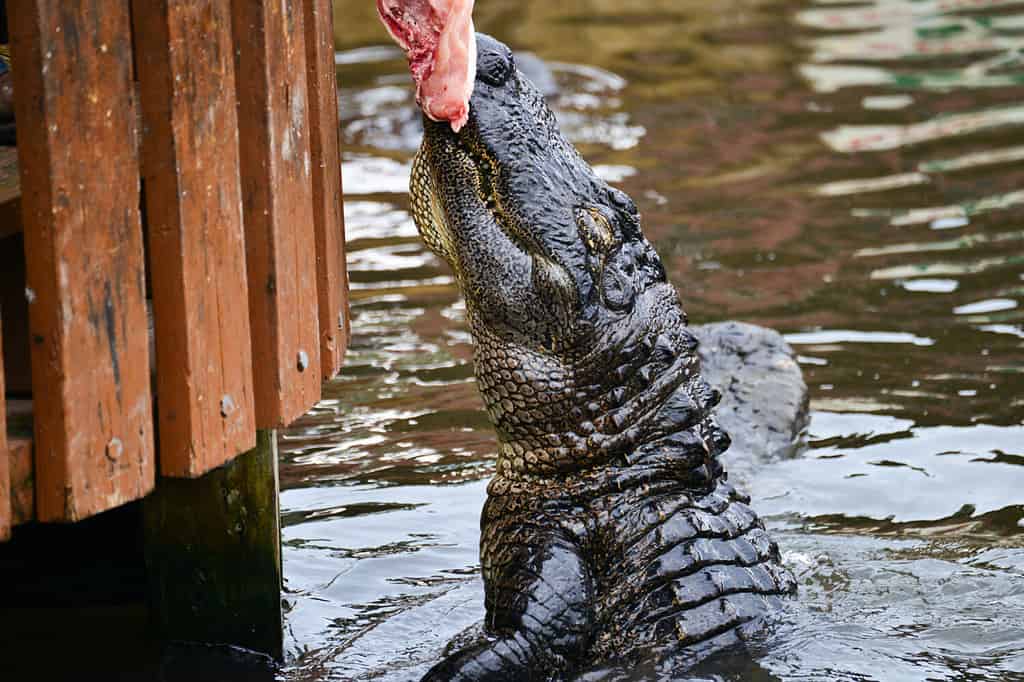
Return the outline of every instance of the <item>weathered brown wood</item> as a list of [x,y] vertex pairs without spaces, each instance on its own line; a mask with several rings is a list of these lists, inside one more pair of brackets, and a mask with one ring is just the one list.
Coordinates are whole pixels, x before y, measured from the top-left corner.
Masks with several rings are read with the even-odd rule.
[[[0,357],[0,541],[7,540],[10,536],[12,520],[10,464],[10,457],[8,445],[6,414],[6,397],[3,362]],[[3,330],[2,309],[0,309],[0,339],[2,339]]]
[[320,398],[320,352],[316,290],[316,268],[303,16],[301,0],[232,0],[235,44],[240,146],[255,390],[257,428],[271,428],[292,422]]
[[145,132],[142,139],[150,269],[156,343],[160,470],[163,475],[196,477],[255,446],[252,367],[241,199],[230,0],[179,2],[172,0],[133,0],[136,54]]
[[11,21],[23,219],[26,251],[35,421],[36,514],[41,521],[77,520],[142,496],[154,486],[154,463],[142,245],[129,8],[124,0],[15,0],[7,4]]
[[328,0],[303,0],[306,35],[306,55],[308,76],[314,219],[317,251],[317,287],[320,327],[322,379],[332,378],[340,370],[349,334],[348,307],[348,281],[345,261],[337,85],[334,54],[332,1]]

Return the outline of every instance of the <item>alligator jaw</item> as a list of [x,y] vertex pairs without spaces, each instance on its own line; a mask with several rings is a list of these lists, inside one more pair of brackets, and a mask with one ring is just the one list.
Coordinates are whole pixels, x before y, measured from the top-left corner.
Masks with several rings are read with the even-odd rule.
[[714,401],[698,377],[694,339],[685,329],[685,316],[657,255],[640,230],[640,215],[629,197],[601,180],[561,134],[541,95],[517,71],[508,48],[480,35],[478,73],[468,123],[457,134],[444,124],[424,120],[424,139],[413,165],[411,189],[413,216],[426,244],[451,265],[466,300],[468,320],[476,342],[477,377],[487,410],[501,442],[499,470],[517,476],[565,474],[598,466],[667,436],[667,428],[689,429],[706,417]]

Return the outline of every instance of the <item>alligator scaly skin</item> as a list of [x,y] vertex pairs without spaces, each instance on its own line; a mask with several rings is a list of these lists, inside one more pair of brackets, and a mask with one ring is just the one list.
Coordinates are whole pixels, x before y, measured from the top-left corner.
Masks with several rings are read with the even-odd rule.
[[[454,653],[431,670],[425,680],[501,680],[600,679],[593,665],[645,663],[662,678],[673,679],[692,663],[759,630],[796,584],[746,498],[728,483],[719,458],[731,443],[713,415],[722,395],[701,376],[699,344],[655,250],[642,234],[639,211],[628,196],[603,182],[561,134],[541,95],[516,69],[508,47],[479,34],[477,80],[467,125],[456,135],[447,125],[425,122],[424,142],[414,164],[411,190],[413,215],[426,244],[451,265],[466,300],[467,319],[475,341],[475,371],[484,405],[498,436],[501,451],[481,519],[481,561],[485,588],[487,637]],[[800,373],[781,340],[755,351],[778,367],[785,382]],[[712,338],[740,349],[746,341],[772,338],[736,328]],[[744,443],[777,443],[792,426],[772,430],[772,439],[744,438]],[[729,399],[758,396],[729,382]],[[799,398],[786,400],[802,414]]]

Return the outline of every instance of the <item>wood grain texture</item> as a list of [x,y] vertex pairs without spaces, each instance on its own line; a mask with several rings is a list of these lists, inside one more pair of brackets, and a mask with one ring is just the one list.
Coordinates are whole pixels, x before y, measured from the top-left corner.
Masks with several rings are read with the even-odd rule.
[[156,344],[160,472],[166,476],[197,477],[255,446],[252,367],[241,196],[230,0],[177,1],[173,0],[133,0],[137,68],[145,133],[142,138],[149,258]]
[[[9,540],[12,521],[10,466],[10,455],[8,445],[6,415],[6,396],[2,358],[0,358],[0,541]],[[3,329],[2,310],[0,310],[0,339],[2,339]]]
[[333,13],[331,0],[303,0],[306,35],[306,55],[308,76],[314,219],[317,253],[317,289],[319,313],[322,378],[326,380],[336,375],[341,367],[349,336],[348,282],[344,248],[344,220],[342,206],[342,191],[337,84],[333,35]]
[[154,485],[154,454],[147,341],[142,237],[139,214],[139,185],[129,8],[126,0],[14,0],[7,5],[11,21],[22,201],[27,267],[35,425],[36,514],[41,521],[75,521],[145,495]]
[[257,428],[272,428],[288,424],[309,409],[320,398],[320,353],[309,127],[302,0],[232,0],[235,47],[240,147]]

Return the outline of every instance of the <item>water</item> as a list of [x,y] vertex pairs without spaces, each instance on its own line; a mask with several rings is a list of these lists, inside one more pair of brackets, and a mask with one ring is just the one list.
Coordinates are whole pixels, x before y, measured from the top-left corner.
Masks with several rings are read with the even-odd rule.
[[[830,1],[583,1],[485,0],[477,4],[477,27],[547,61],[554,81],[545,83],[564,128],[602,175],[631,194],[693,321],[741,318],[783,330],[797,350],[811,391],[813,412],[806,449],[792,459],[736,465],[802,586],[782,626],[759,646],[759,657],[715,658],[693,674],[706,679],[855,680],[1024,680],[1024,133],[1024,2],[1009,0],[916,0],[851,4]],[[282,436],[282,473],[289,661],[279,676],[286,680],[413,679],[441,655],[448,640],[480,621],[483,606],[477,554],[478,516],[496,445],[477,398],[463,308],[448,269],[421,246],[409,216],[405,182],[419,135],[406,70],[365,0],[335,2],[345,150],[346,209],[354,334],[346,368],[318,408]]]

